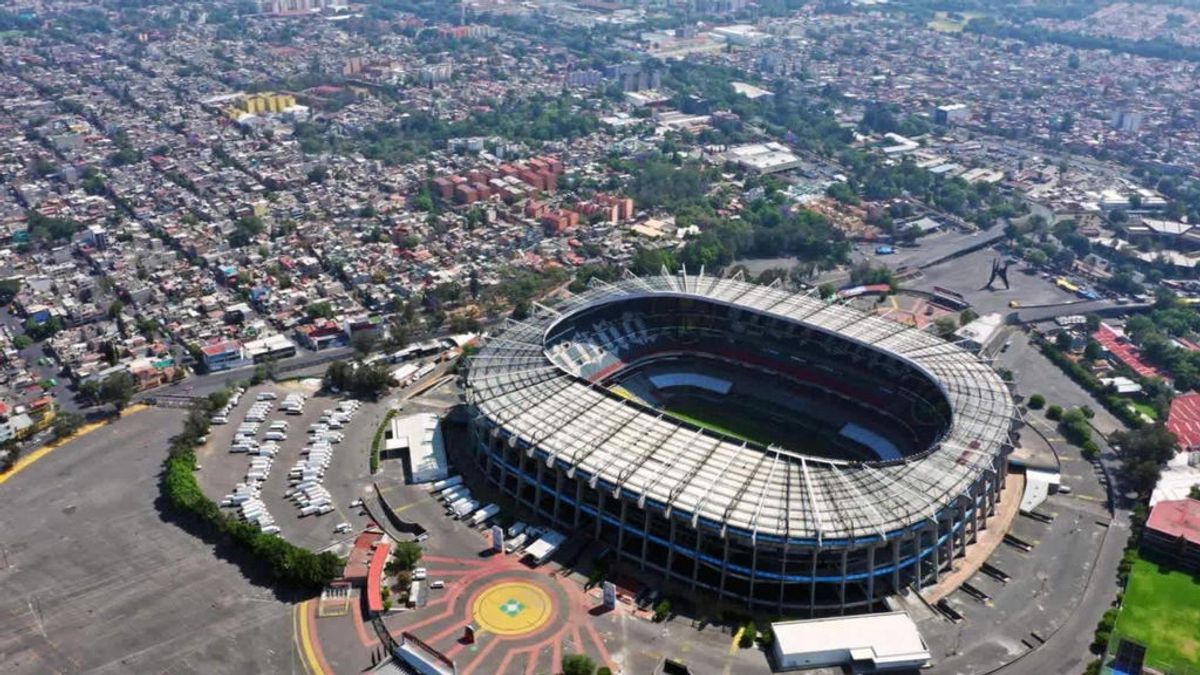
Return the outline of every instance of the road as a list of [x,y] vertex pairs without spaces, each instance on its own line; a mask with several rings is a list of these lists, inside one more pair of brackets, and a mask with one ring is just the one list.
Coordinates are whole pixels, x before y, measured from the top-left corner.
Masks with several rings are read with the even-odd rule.
[[[1069,617],[1040,648],[1027,653],[1018,660],[994,671],[1008,675],[1022,675],[1026,673],[1079,673],[1092,658],[1089,648],[1095,628],[1101,616],[1111,605],[1119,589],[1116,578],[1116,571],[1129,535],[1129,508],[1133,505],[1122,494],[1119,481],[1120,459],[1103,437],[1096,437],[1102,451],[1100,462],[1118,483],[1110,486],[1116,507],[1107,533],[1099,551],[1084,593]],[[1070,407],[1088,405],[1095,411],[1094,426],[1106,434],[1122,429],[1122,425],[1087,392],[1065,376],[1032,345],[1024,334],[1014,335],[1011,348],[998,359],[998,364],[1013,369],[1021,394],[1043,393],[1049,403]]]
[[1151,303],[1132,303],[1120,304],[1111,300],[1085,301],[1073,302],[1050,306],[1023,308],[1016,312],[1017,323],[1029,324],[1052,320],[1061,316],[1093,313],[1105,316],[1145,311],[1153,307]]
[[1111,523],[1092,570],[1085,593],[1069,617],[1044,644],[1019,659],[991,672],[1007,675],[1025,675],[1029,673],[1082,673],[1086,664],[1094,659],[1089,649],[1098,620],[1114,601],[1116,592],[1116,573],[1129,533],[1128,514],[1121,511]]

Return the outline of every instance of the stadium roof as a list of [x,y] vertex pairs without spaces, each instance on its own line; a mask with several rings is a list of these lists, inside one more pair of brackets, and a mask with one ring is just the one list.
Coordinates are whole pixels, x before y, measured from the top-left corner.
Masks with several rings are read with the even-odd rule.
[[[502,329],[472,360],[467,380],[468,403],[503,429],[545,452],[574,476],[578,471],[591,485],[664,510],[720,529],[735,528],[758,538],[817,539],[880,536],[934,517],[992,468],[1007,439],[1014,410],[1007,387],[990,367],[959,347],[930,334],[843,305],[770,287],[705,275],[665,274],[644,278],[630,277],[614,284],[601,282],[551,309],[538,307],[535,316]],[[939,445],[923,455],[888,463],[851,462],[809,456],[773,447],[765,448],[699,429],[642,407],[582,378],[548,355],[543,342],[547,331],[567,316],[602,303],[656,294],[700,298],[766,313],[882,350],[917,367],[939,383],[953,413],[949,429]]]

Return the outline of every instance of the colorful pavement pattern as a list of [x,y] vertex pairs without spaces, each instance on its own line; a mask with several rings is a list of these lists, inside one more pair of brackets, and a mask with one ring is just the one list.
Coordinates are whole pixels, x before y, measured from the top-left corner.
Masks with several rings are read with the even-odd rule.
[[[429,568],[429,579],[445,579],[447,587],[440,595],[431,595],[428,607],[388,618],[387,625],[394,636],[405,630],[414,634],[455,661],[460,675],[543,672],[557,670],[563,653],[586,653],[599,663],[611,663],[605,643],[596,630],[592,613],[598,603],[571,580],[524,566],[513,557],[500,556],[484,559],[463,559],[425,556],[421,563]],[[461,641],[467,623],[476,625],[476,639],[473,645]]]
[[[384,621],[390,633],[399,640],[401,632],[410,632],[455,662],[459,675],[492,675],[555,672],[559,669],[563,654],[584,653],[600,664],[614,665],[607,647],[596,626],[600,599],[584,592],[580,585],[545,568],[531,569],[513,557],[500,555],[487,558],[459,558],[424,555],[420,564],[428,569],[428,580],[445,580],[446,588],[430,592],[426,607],[387,615]],[[310,621],[300,638],[312,637],[314,658],[310,660],[310,673],[335,673],[324,658],[312,621],[316,603],[302,611]],[[361,646],[367,649],[378,649],[379,641],[360,611],[351,611]],[[474,644],[463,642],[464,629],[469,623],[476,627]]]
[[518,580],[493,583],[478,594],[472,604],[472,614],[477,629],[501,636],[522,636],[534,633],[553,617],[555,608],[550,596],[536,584]]

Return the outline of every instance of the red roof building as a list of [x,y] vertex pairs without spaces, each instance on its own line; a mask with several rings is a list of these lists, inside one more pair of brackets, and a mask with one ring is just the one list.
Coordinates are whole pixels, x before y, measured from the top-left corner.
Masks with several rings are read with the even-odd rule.
[[1162,375],[1155,367],[1145,362],[1140,356],[1138,350],[1123,337],[1118,335],[1110,326],[1102,323],[1092,337],[1113,355],[1116,359],[1142,377],[1158,377]]
[[1168,429],[1176,436],[1180,449],[1186,451],[1200,448],[1200,393],[1190,393],[1177,396],[1172,400],[1166,425]]
[[1195,573],[1200,571],[1200,500],[1183,499],[1159,502],[1154,506],[1146,523],[1140,547],[1145,557],[1177,569]]

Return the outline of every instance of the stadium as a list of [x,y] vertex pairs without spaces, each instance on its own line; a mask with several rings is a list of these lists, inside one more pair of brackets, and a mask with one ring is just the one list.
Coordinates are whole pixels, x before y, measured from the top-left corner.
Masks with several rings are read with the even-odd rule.
[[825,614],[878,608],[888,594],[935,583],[993,515],[1005,479],[1014,407],[1007,387],[994,371],[972,354],[940,338],[842,304],[732,279],[669,273],[597,284],[551,308],[538,306],[533,316],[500,329],[472,360],[464,380],[477,464],[491,483],[568,532],[592,536],[641,569],[663,574],[671,584],[770,611]]

